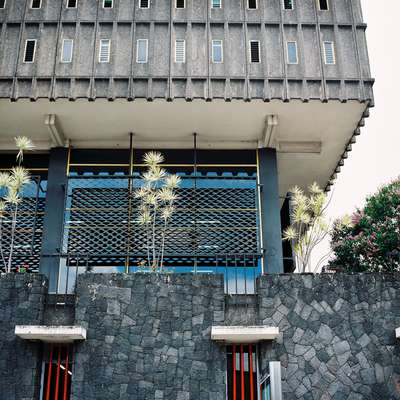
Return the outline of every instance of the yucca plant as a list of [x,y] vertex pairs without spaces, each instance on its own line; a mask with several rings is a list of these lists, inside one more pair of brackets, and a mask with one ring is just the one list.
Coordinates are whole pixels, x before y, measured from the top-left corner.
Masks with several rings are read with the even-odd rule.
[[[11,272],[13,255],[14,254],[18,213],[20,205],[22,201],[22,192],[25,186],[31,182],[30,174],[25,168],[21,166],[23,159],[24,152],[33,150],[34,146],[31,140],[26,137],[16,137],[15,142],[18,152],[16,159],[18,164],[8,172],[0,172],[0,256],[5,272]],[[6,235],[9,236],[7,247],[5,250],[4,246]],[[5,224],[9,224],[10,229],[5,230]]]
[[154,272],[161,272],[163,268],[165,243],[168,224],[175,210],[175,202],[178,198],[176,191],[181,182],[181,178],[176,175],[167,173],[165,169],[159,165],[163,163],[164,159],[162,154],[158,152],[149,152],[144,155],[143,160],[147,170],[142,174],[143,185],[134,192],[135,198],[139,200],[139,209],[138,224],[144,228],[146,236],[146,241],[147,259],[142,261],[142,266],[147,268]]
[[[291,241],[296,263],[297,271],[303,273],[309,270],[310,259],[313,249],[325,239],[330,232],[330,223],[325,216],[325,212],[327,205],[327,196],[318,185],[316,182],[308,187],[308,194],[298,187],[294,187],[291,191],[291,225],[284,231],[283,240]],[[319,265],[330,256],[326,254],[311,271],[314,272],[318,269]]]

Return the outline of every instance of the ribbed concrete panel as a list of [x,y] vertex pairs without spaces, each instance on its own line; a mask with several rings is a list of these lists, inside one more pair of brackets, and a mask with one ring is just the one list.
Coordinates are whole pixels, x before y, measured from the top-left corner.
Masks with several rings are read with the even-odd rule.
[[[243,0],[224,1],[221,9],[212,9],[208,0],[187,0],[185,9],[176,9],[174,1],[152,0],[149,9],[139,8],[138,1],[116,0],[112,9],[103,9],[101,1],[93,0],[78,1],[78,9],[66,9],[66,2],[44,0],[41,9],[30,9],[28,0],[7,1],[5,9],[0,11],[0,54],[0,97],[5,98],[11,97],[46,98],[141,98],[203,98],[283,100],[297,99],[346,100],[372,101],[372,84],[365,35],[366,26],[363,22],[359,0],[330,0],[328,11],[320,11],[315,0],[296,1],[294,10],[283,10],[281,0],[260,0],[256,10],[247,9],[247,2]],[[35,63],[22,63],[26,39],[37,39]],[[61,63],[62,39],[74,39],[72,63]],[[137,39],[148,39],[148,63],[136,63]],[[111,39],[110,63],[98,62],[100,39]],[[324,61],[323,41],[334,41],[336,65],[326,65]],[[223,40],[223,63],[213,63],[211,40]],[[297,42],[299,64],[287,64],[287,41]],[[250,63],[249,43],[253,40],[260,41],[260,63]],[[175,40],[185,40],[185,63],[175,63]]]

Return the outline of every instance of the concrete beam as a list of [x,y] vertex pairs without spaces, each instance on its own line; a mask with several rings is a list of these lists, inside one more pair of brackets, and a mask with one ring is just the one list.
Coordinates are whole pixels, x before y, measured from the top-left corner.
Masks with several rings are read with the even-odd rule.
[[279,141],[277,145],[277,151],[281,153],[307,153],[320,154],[322,150],[322,141]]
[[45,116],[45,120],[44,122],[47,127],[48,128],[50,137],[52,142],[55,147],[66,147],[67,145],[67,141],[59,123],[59,122],[55,114],[50,114]]
[[276,129],[278,125],[278,116],[276,115],[267,115],[264,126],[261,139],[259,142],[259,148],[276,148]]
[[256,343],[262,341],[271,340],[275,340],[279,335],[279,327],[261,326],[212,326],[211,331],[211,339],[215,341],[221,341],[227,343],[233,343],[237,344],[244,343]]
[[44,342],[53,343],[68,343],[79,340],[86,340],[86,329],[80,326],[49,326],[27,325],[16,325],[15,328],[15,335],[23,339],[28,340],[39,340]]

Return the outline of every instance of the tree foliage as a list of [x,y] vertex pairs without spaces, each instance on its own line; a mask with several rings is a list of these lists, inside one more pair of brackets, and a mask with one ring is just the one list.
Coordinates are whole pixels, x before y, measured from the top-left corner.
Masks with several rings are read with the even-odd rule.
[[19,206],[22,201],[22,193],[24,188],[32,181],[29,173],[25,168],[21,166],[23,159],[24,152],[33,150],[34,146],[30,139],[26,137],[16,137],[15,142],[18,152],[16,159],[19,166],[12,167],[10,172],[0,172],[0,256],[2,267],[6,272],[11,273],[12,263],[15,247],[15,240],[17,232],[17,225],[19,210]]
[[332,234],[331,246],[334,256],[329,265],[337,267],[349,272],[388,272],[400,270],[400,178],[383,187],[375,194],[367,198],[364,209],[358,209],[349,219],[348,225],[335,222]]
[[146,244],[147,258],[141,263],[142,267],[146,268],[154,272],[161,272],[163,268],[164,258],[164,251],[168,225],[175,210],[174,202],[178,199],[176,192],[181,182],[180,176],[169,174],[159,165],[163,163],[164,158],[160,152],[149,152],[144,155],[144,161],[147,170],[142,175],[142,179],[143,185],[135,191],[135,198],[139,200],[139,209],[138,224],[144,228],[146,236]]
[[[297,271],[301,273],[306,272],[310,267],[310,259],[313,249],[324,240],[329,233],[330,229],[330,224],[325,215],[327,203],[327,196],[315,182],[308,187],[308,194],[301,189],[295,186],[291,191],[291,225],[284,231],[283,240],[291,241],[295,258]],[[319,262],[316,268],[313,269],[313,273],[319,266]],[[327,258],[323,257],[321,262]]]

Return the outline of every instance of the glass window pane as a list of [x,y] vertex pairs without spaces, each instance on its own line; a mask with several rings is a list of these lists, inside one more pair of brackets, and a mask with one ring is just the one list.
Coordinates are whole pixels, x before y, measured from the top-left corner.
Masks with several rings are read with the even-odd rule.
[[222,63],[223,61],[223,56],[222,41],[220,40],[213,40],[212,43],[212,58],[214,63]]
[[137,62],[140,63],[147,63],[148,59],[148,43],[147,39],[138,39],[137,42]]
[[296,42],[288,42],[287,45],[287,49],[288,63],[291,64],[296,64],[298,63],[297,46]]
[[212,8],[221,8],[221,0],[212,0]]
[[65,39],[63,40],[62,55],[62,62],[68,63],[72,61],[73,44],[73,40],[71,39]]

